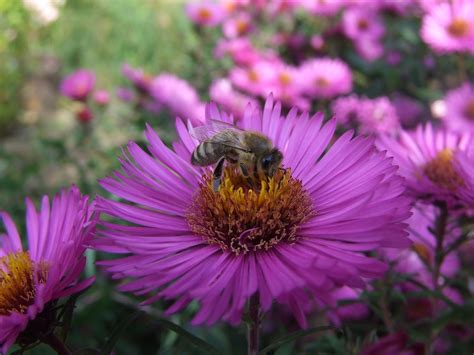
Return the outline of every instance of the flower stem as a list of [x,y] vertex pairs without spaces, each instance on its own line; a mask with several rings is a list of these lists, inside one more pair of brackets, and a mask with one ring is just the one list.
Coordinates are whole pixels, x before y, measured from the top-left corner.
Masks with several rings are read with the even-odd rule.
[[48,345],[59,355],[71,355],[72,353],[62,341],[52,332],[51,333],[41,339],[42,342]]
[[254,294],[250,299],[248,307],[248,311],[249,321],[247,325],[247,337],[248,351],[248,355],[256,355],[259,350],[260,314],[260,309],[258,296]]

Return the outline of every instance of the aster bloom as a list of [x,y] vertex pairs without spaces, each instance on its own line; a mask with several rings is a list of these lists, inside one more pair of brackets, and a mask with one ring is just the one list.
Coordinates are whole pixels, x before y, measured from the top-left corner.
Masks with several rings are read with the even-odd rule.
[[[166,314],[177,312],[195,299],[201,306],[193,320],[193,324],[212,324],[221,319],[237,325],[247,301],[256,297],[263,311],[268,311],[274,301],[289,307],[301,325],[306,326],[304,310],[315,301],[331,303],[330,292],[336,285],[364,286],[364,279],[379,276],[385,271],[385,264],[362,253],[380,246],[403,247],[409,245],[403,221],[409,216],[409,200],[403,197],[403,180],[396,175],[396,166],[374,147],[372,138],[354,137],[352,132],[345,133],[329,147],[335,131],[335,120],[323,125],[323,115],[319,113],[310,118],[308,114],[299,115],[293,108],[286,118],[281,117],[281,105],[268,98],[262,112],[249,106],[243,118],[237,123],[240,128],[261,133],[269,137],[283,155],[283,170],[278,170],[273,177],[251,183],[228,165],[218,192],[212,188],[211,168],[199,168],[190,164],[191,155],[198,143],[191,135],[193,128],[177,120],[178,141],[169,150],[150,127],[144,132],[149,144],[147,153],[135,143],[130,143],[122,163],[122,170],[101,181],[101,185],[122,200],[99,198],[98,209],[108,215],[131,224],[104,222],[95,244],[98,250],[126,255],[118,259],[100,262],[114,277],[129,279],[119,289],[143,295],[155,292],[145,303],[150,303],[162,298],[176,300]],[[231,123],[231,117],[211,105],[207,109],[206,118]]]
[[328,16],[335,15],[341,9],[345,2],[341,0],[300,0],[298,1],[289,1],[290,3],[294,2],[299,3],[299,5],[307,10],[311,13],[315,15],[319,15]]
[[427,14],[423,18],[421,30],[421,36],[424,41],[437,52],[443,53],[461,51],[469,51],[474,54],[474,3],[470,0],[453,0],[449,2],[442,2],[429,9]]
[[382,150],[387,150],[389,155],[393,156],[395,162],[400,168],[400,174],[406,178],[409,194],[416,198],[430,201],[435,200],[445,200],[451,207],[461,202],[460,196],[465,194],[468,187],[457,166],[458,153],[472,151],[472,139],[469,132],[459,134],[442,129],[434,129],[430,123],[425,126],[419,125],[414,132],[401,131],[398,139],[387,135],[381,135],[377,144]]
[[218,25],[222,22],[226,15],[226,11],[220,4],[209,1],[204,1],[197,3],[191,2],[186,5],[186,13],[189,18],[196,24],[202,26],[210,27],[214,27]]
[[301,75],[306,81],[306,85],[304,88],[304,92],[311,97],[322,99],[329,99],[342,94],[345,94],[351,91],[352,87],[352,74],[348,65],[339,59],[323,58],[317,58],[305,62],[300,69],[301,71]]
[[424,112],[422,104],[418,101],[402,94],[397,93],[392,97],[391,102],[396,111],[396,113],[403,127],[414,127],[419,121]]
[[247,68],[235,67],[230,71],[229,76],[230,80],[236,87],[253,95],[260,95],[265,97],[270,93],[271,89],[269,89],[268,84],[274,76],[274,65],[269,61],[260,60]]
[[136,99],[135,94],[133,91],[127,88],[123,87],[119,87],[118,89],[117,87],[116,93],[117,97],[124,102],[131,102],[135,100]]
[[231,18],[228,19],[224,22],[222,27],[224,35],[229,38],[235,38],[240,37],[245,35],[252,30],[252,17],[246,12],[243,12],[236,14]]
[[225,55],[229,55],[231,57],[235,64],[243,66],[249,66],[255,63],[264,58],[269,56],[269,52],[263,53],[258,52],[253,46],[249,39],[244,37],[227,40],[223,39],[219,40],[215,48],[214,52],[215,58],[221,58]]
[[0,284],[0,340],[1,352],[6,354],[10,346],[16,341],[25,344],[36,341],[34,337],[37,333],[46,334],[51,331],[49,322],[44,322],[51,317],[49,310],[51,302],[84,290],[93,283],[94,278],[78,281],[86,262],[85,246],[90,240],[95,227],[95,218],[86,196],[82,196],[76,186],[55,196],[51,206],[47,196],[43,198],[40,212],[36,211],[32,202],[27,198],[26,224],[29,249],[23,248],[19,234],[9,215],[3,212],[1,215],[7,234],[0,235]]
[[94,90],[95,82],[96,78],[94,73],[88,70],[80,69],[65,77],[62,81],[60,85],[60,90],[61,94],[73,100],[82,101],[86,101],[90,93]]
[[365,38],[363,37],[354,41],[355,49],[358,55],[362,58],[369,62],[372,62],[379,59],[383,56],[384,52],[384,48],[380,40],[369,38]]
[[110,96],[108,91],[104,90],[96,90],[93,95],[93,98],[95,102],[99,105],[103,106],[108,104],[110,99]]
[[444,100],[446,107],[446,112],[443,116],[443,121],[447,127],[453,130],[461,132],[466,131],[474,132],[474,86],[470,83],[466,82],[461,86],[448,92]]
[[241,118],[249,102],[254,106],[258,105],[257,101],[235,90],[229,80],[222,78],[224,79],[219,79],[213,82],[209,90],[210,99],[223,107],[229,112],[233,114],[237,118]]
[[143,69],[138,68],[134,68],[127,64],[124,64],[122,68],[122,72],[125,77],[132,83],[139,92],[144,93],[148,93],[152,77],[145,73]]
[[162,73],[153,79],[150,86],[150,94],[156,101],[169,109],[174,114],[185,120],[190,120],[194,123],[202,122],[204,118],[204,105],[200,100],[197,92],[188,82],[172,74],[166,73]]
[[359,125],[359,130],[361,133],[372,134],[379,134],[384,133],[392,135],[396,134],[400,129],[399,119],[395,108],[390,101],[388,97],[380,97],[372,99],[362,99],[358,108],[358,112],[357,116]]
[[366,39],[367,40],[378,40],[384,35],[385,29],[382,19],[377,12],[365,6],[361,7],[353,7],[344,11],[342,18],[342,28],[344,33],[349,39],[356,40]]

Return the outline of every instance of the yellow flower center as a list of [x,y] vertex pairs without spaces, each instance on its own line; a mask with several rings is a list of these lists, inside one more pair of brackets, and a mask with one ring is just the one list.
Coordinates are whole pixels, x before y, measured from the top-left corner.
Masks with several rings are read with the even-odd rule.
[[357,25],[358,29],[363,31],[368,29],[369,26],[367,20],[363,19],[359,19],[357,23]]
[[425,165],[423,170],[425,175],[434,183],[440,187],[453,191],[455,191],[459,187],[464,185],[464,181],[458,174],[455,170],[452,163],[453,157],[453,153],[451,149],[447,148],[438,153],[437,156],[430,161]]
[[473,120],[474,122],[474,97],[470,99],[467,104],[464,111],[465,116],[470,120]]
[[259,189],[254,189],[240,173],[230,168],[226,168],[218,193],[213,190],[211,174],[205,174],[187,215],[188,224],[193,232],[203,237],[206,242],[212,245],[218,245],[222,250],[232,252],[238,255],[261,250],[267,250],[281,242],[294,243],[297,239],[297,228],[315,214],[311,198],[303,188],[301,181],[294,179],[289,170],[279,170],[273,177],[261,180]]
[[206,21],[210,20],[212,17],[212,13],[209,9],[205,8],[200,8],[198,11],[198,16],[201,20]]
[[251,69],[247,71],[247,73],[248,79],[252,82],[257,82],[259,81],[259,77],[256,71],[252,69]]
[[29,306],[33,304],[36,294],[36,284],[45,282],[47,275],[47,270],[46,265],[42,263],[36,266],[30,258],[29,253],[21,251],[22,252],[12,253],[0,258],[0,315],[6,316],[14,312],[21,313],[25,313]]
[[288,72],[284,71],[279,74],[279,80],[281,84],[285,86],[291,84],[292,78],[290,74]]
[[315,81],[315,85],[321,88],[325,88],[329,86],[329,82],[326,78],[322,77],[318,77]]
[[243,20],[239,20],[236,22],[236,26],[237,32],[240,36],[241,35],[245,33],[249,30],[249,24],[247,21]]
[[455,19],[454,19],[448,27],[447,29],[450,34],[455,37],[461,38],[467,35],[469,31],[469,26],[470,26],[469,22],[464,19],[459,18]]

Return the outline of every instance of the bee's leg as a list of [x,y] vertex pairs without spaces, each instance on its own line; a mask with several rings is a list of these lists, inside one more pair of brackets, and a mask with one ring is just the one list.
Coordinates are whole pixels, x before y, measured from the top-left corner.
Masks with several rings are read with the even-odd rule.
[[239,164],[242,174],[246,179],[248,184],[251,185],[252,185],[252,178],[250,176],[248,168],[244,165],[246,164]]
[[217,163],[213,173],[213,189],[216,193],[218,191],[221,181],[223,170],[225,159],[225,157],[221,157]]

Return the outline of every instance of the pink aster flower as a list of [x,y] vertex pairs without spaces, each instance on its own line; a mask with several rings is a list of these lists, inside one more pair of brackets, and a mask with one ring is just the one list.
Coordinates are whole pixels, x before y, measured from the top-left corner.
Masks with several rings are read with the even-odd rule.
[[209,27],[214,27],[218,25],[222,22],[226,15],[226,11],[220,4],[209,1],[204,1],[200,2],[191,2],[186,5],[186,14],[192,21],[198,25]]
[[231,38],[235,38],[243,36],[247,34],[252,30],[252,18],[249,13],[245,12],[240,13],[236,14],[231,18],[227,19],[223,24],[223,32],[226,37]]
[[236,87],[253,95],[267,96],[271,90],[267,85],[274,75],[274,65],[268,61],[260,60],[247,68],[235,67],[230,71],[229,76],[230,80]]
[[122,68],[122,72],[125,77],[132,83],[139,92],[144,93],[148,93],[150,85],[152,79],[149,75],[145,73],[143,69],[138,68],[134,68],[127,64],[124,64]]
[[442,129],[434,129],[429,122],[425,127],[419,125],[414,132],[401,131],[399,138],[382,135],[377,143],[381,149],[388,150],[389,155],[393,156],[395,162],[400,168],[400,174],[406,178],[409,193],[416,198],[431,200],[445,200],[451,205],[460,203],[460,196],[465,193],[468,186],[457,167],[458,153],[472,151],[472,139],[469,132],[459,134]]
[[123,87],[120,87],[116,89],[116,96],[121,100],[128,103],[133,101],[137,98],[136,97],[135,93],[131,90],[127,88]]
[[306,79],[306,84],[304,88],[304,92],[311,97],[319,99],[329,99],[342,94],[345,94],[351,91],[352,87],[352,74],[348,65],[339,59],[323,58],[319,58],[315,59],[312,59],[304,63],[301,68],[301,76]]
[[209,94],[212,101],[217,103],[226,109],[226,110],[234,115],[234,117],[239,118],[243,117],[244,112],[249,102],[256,107],[258,105],[257,101],[235,90],[232,86],[231,82],[227,79],[218,79],[212,83]]
[[92,210],[87,197],[81,195],[78,189],[74,187],[54,197],[51,207],[47,196],[43,198],[40,211],[37,212],[32,202],[27,198],[26,205],[27,209],[26,216],[27,237],[29,248],[25,249],[22,245],[21,239],[13,221],[7,213],[0,213],[7,234],[0,235],[0,351],[6,355],[9,348],[17,340],[23,343],[36,341],[37,332],[48,333],[51,321],[46,320],[56,317],[50,302],[66,297],[83,290],[93,283],[94,278],[78,281],[86,262],[85,246],[90,240],[95,228],[95,219],[92,215]]
[[442,53],[460,51],[469,51],[474,54],[474,2],[471,0],[453,0],[449,2],[443,2],[433,6],[423,18],[421,33],[422,39],[437,52]]
[[61,94],[73,100],[82,101],[86,101],[90,93],[94,90],[95,82],[96,78],[94,73],[88,70],[80,69],[65,77],[62,81],[60,85]]
[[162,73],[153,79],[150,85],[150,95],[160,104],[165,106],[174,114],[185,120],[190,120],[194,123],[202,122],[204,118],[204,105],[200,100],[197,92],[188,82],[172,74],[166,73]]
[[344,4],[344,0],[300,0],[298,1],[289,1],[292,2],[299,2],[299,5],[314,15],[320,15],[327,16],[336,15],[339,10],[341,9]]
[[345,10],[342,17],[342,26],[344,34],[350,39],[358,41],[362,39],[369,40],[379,40],[384,35],[385,27],[381,18],[377,12],[365,6],[358,7],[355,7]]
[[381,134],[383,133],[393,135],[397,133],[400,129],[399,117],[398,116],[395,108],[387,97],[379,97],[372,99],[362,99],[358,108],[358,114],[357,116],[359,124],[359,132],[367,134]]
[[355,95],[348,95],[350,96],[340,97],[331,102],[331,110],[333,115],[339,124],[347,128],[353,127],[357,127],[359,117],[360,99]]
[[[293,108],[286,117],[281,117],[281,106],[269,98],[262,112],[249,106],[243,118],[236,123],[241,129],[258,132],[269,137],[283,155],[283,170],[278,170],[272,178],[256,178],[253,183],[241,178],[241,174],[227,165],[218,193],[213,190],[211,179],[212,169],[191,166],[191,154],[199,143],[192,136],[193,128],[177,120],[178,141],[173,145],[173,149],[167,148],[150,126],[144,133],[149,143],[147,152],[135,143],[129,143],[121,171],[101,181],[102,186],[121,200],[99,198],[98,209],[119,222],[104,222],[95,244],[98,250],[124,255],[120,258],[101,262],[114,277],[128,279],[119,289],[143,295],[155,292],[145,303],[150,303],[160,299],[175,299],[175,303],[167,310],[167,315],[181,310],[194,299],[201,305],[192,324],[212,324],[222,319],[234,324],[239,323],[247,300],[257,298],[262,310],[267,312],[274,301],[288,306],[302,326],[306,325],[304,312],[314,301],[331,303],[330,292],[336,285],[364,286],[364,279],[379,276],[384,272],[386,265],[364,253],[381,246],[404,247],[408,245],[404,221],[409,215],[409,200],[403,196],[403,181],[396,173],[397,167],[374,147],[372,138],[354,137],[352,132],[346,132],[332,144],[336,123],[332,120],[323,125],[323,115],[298,114]],[[211,105],[207,109],[206,119],[232,123],[231,117]]]
[[248,38],[234,38],[236,39],[226,40],[222,39],[218,41],[214,51],[215,58],[221,58],[228,54],[231,57],[235,64],[243,66],[248,66],[252,65],[260,60],[265,57],[265,54],[260,53],[254,48],[252,44]]
[[99,105],[104,106],[108,104],[110,100],[110,96],[108,91],[104,90],[96,90],[93,95],[93,98],[95,102]]
[[372,62],[379,59],[383,56],[384,52],[384,48],[381,42],[378,40],[370,38],[364,38],[364,37],[354,41],[355,48],[358,55],[362,58],[369,62]]
[[395,93],[391,101],[391,102],[395,109],[401,124],[406,128],[411,128],[415,126],[419,122],[424,110],[422,104],[418,101],[406,96],[399,93]]
[[443,121],[448,128],[459,132],[468,131],[474,132],[474,86],[470,83],[466,82],[461,86],[448,92],[444,100],[446,107],[446,113],[443,117]]

